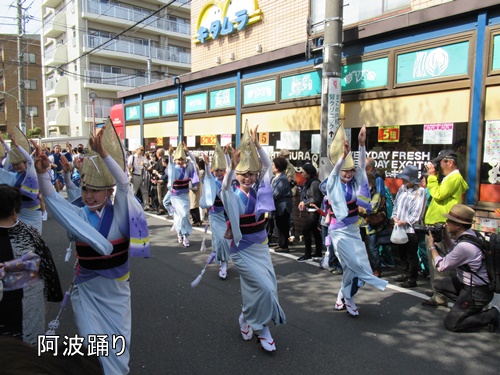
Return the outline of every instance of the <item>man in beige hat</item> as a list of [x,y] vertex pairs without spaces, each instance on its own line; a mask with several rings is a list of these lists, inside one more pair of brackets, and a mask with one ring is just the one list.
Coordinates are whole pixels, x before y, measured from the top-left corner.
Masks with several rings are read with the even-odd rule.
[[463,204],[455,204],[448,214],[442,214],[447,219],[445,229],[455,241],[446,236],[443,241],[449,251],[447,255],[442,256],[437,252],[432,235],[426,235],[426,242],[432,254],[432,260],[437,270],[441,272],[447,270],[456,269],[456,275],[449,277],[435,279],[433,285],[435,290],[455,302],[452,308],[445,318],[444,324],[447,329],[454,332],[477,330],[486,326],[490,332],[495,332],[499,326],[500,312],[496,306],[487,310],[483,310],[493,299],[494,293],[489,287],[488,274],[481,249],[473,241],[477,236],[471,227],[474,222],[475,210]]

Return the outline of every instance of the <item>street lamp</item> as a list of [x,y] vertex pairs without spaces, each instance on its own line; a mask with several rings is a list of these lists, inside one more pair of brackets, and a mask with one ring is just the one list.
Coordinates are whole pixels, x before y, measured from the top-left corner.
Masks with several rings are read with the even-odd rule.
[[89,97],[91,101],[92,109],[92,134],[95,135],[95,125],[96,127],[95,118],[95,99],[97,98],[97,94],[95,92],[91,91],[89,94]]

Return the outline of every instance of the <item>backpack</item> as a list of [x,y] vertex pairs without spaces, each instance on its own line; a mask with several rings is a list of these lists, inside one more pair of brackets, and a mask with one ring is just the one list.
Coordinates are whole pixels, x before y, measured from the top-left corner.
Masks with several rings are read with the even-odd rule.
[[483,255],[482,260],[483,263],[486,267],[488,276],[488,280],[485,280],[476,273],[477,272],[472,271],[468,265],[463,265],[459,267],[475,275],[488,284],[490,289],[496,293],[500,293],[500,235],[496,234],[491,234],[488,241],[481,233],[476,232],[478,238],[471,235],[466,235],[460,236],[457,240],[457,244],[463,241],[471,243],[481,249]]

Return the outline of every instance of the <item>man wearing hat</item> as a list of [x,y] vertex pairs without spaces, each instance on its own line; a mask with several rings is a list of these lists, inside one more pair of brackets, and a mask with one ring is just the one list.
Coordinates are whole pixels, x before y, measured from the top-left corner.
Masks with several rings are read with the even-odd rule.
[[[468,189],[468,185],[460,173],[458,169],[456,152],[450,149],[446,149],[439,152],[436,158],[426,164],[428,176],[427,181],[427,189],[432,199],[427,209],[424,221],[426,225],[433,225],[439,223],[444,223],[445,219],[442,215],[448,213],[455,204],[462,203],[464,194]],[[429,300],[422,301],[424,306],[435,307],[439,305],[446,305],[446,298],[438,293],[433,295]],[[429,266],[431,286],[435,278],[441,277],[431,261]],[[442,255],[446,254],[445,246],[437,242],[436,247],[438,252]],[[438,179],[438,168],[443,177],[440,183]],[[431,259],[430,251],[427,249],[428,259]],[[441,275],[445,277],[450,275]]]
[[443,241],[449,251],[447,255],[441,256],[437,250],[432,235],[426,235],[426,242],[432,254],[432,261],[439,272],[456,269],[456,273],[453,276],[435,279],[433,285],[435,290],[454,301],[454,305],[446,316],[444,322],[445,327],[450,331],[457,332],[476,330],[486,326],[490,332],[498,331],[500,315],[499,309],[495,306],[489,309],[483,310],[493,299],[494,293],[488,286],[488,276],[481,249],[475,244],[464,240],[460,242],[460,237],[467,236],[477,237],[471,227],[474,222],[475,210],[463,204],[454,204],[449,213],[443,214],[446,219],[446,230],[454,241],[447,237]]
[[403,245],[393,245],[393,247],[397,247],[399,251],[403,273],[393,280],[401,282],[398,286],[405,288],[413,288],[417,286],[418,269],[419,265],[418,254],[418,250],[419,236],[415,232],[413,225],[419,223],[422,218],[425,206],[426,198],[425,188],[419,186],[422,179],[418,175],[419,172],[417,167],[413,165],[407,165],[404,170],[396,176],[404,181],[399,189],[395,199],[392,217],[395,225],[404,229],[408,237],[408,242]]

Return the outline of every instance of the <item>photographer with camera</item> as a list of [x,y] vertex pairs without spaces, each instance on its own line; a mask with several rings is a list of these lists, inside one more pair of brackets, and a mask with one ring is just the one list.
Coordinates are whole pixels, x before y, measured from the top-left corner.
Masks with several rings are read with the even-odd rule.
[[434,240],[431,234],[426,235],[426,243],[431,252],[433,262],[438,271],[442,272],[448,270],[456,269],[456,274],[450,277],[436,279],[433,284],[434,289],[454,302],[452,309],[445,317],[444,324],[447,329],[454,332],[469,331],[486,326],[490,332],[495,332],[499,326],[500,311],[495,307],[485,310],[484,309],[493,299],[494,293],[487,284],[488,276],[486,266],[481,249],[475,244],[467,241],[459,241],[459,237],[467,235],[476,237],[475,233],[471,228],[475,212],[472,208],[462,204],[455,204],[448,214],[442,215],[447,218],[445,228],[453,240],[446,236],[443,241],[449,251],[448,255],[442,256],[437,252]]
[[[428,175],[427,182],[427,189],[432,199],[427,210],[424,221],[427,226],[439,224],[444,224],[445,220],[443,215],[448,213],[455,204],[462,203],[464,194],[468,189],[468,185],[458,170],[457,162],[458,156],[454,151],[449,149],[440,151],[436,158],[426,165]],[[422,304],[429,307],[436,307],[440,305],[446,305],[447,301],[446,297],[439,293],[434,291],[430,299],[423,301]],[[432,286],[436,278],[450,276],[449,273],[440,274],[436,269],[432,261],[431,252],[427,245],[427,253],[429,261],[430,281]],[[447,254],[446,248],[441,241],[434,241],[438,253],[443,256]],[[438,181],[438,169],[443,177],[441,182]]]
[[399,282],[398,286],[404,288],[413,288],[417,286],[418,268],[418,250],[419,236],[414,227],[422,218],[426,200],[425,188],[419,186],[421,181],[418,175],[419,172],[417,167],[413,165],[407,165],[397,177],[398,178],[404,180],[396,195],[392,217],[395,226],[402,227],[405,231],[409,241],[403,245],[399,245],[393,244],[393,248],[397,249],[400,257],[402,274],[394,278],[394,281]]

